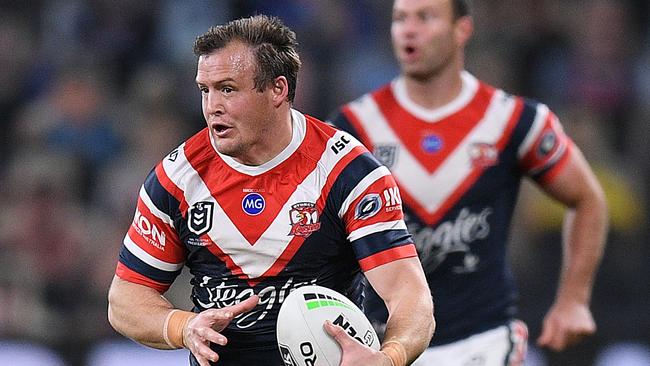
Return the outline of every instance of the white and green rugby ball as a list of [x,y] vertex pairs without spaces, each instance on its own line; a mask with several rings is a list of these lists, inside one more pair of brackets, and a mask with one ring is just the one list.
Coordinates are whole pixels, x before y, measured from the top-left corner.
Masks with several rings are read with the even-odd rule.
[[292,291],[284,301],[280,309],[277,321],[277,339],[281,355],[285,365],[290,366],[339,366],[342,352],[337,342],[327,334],[323,327],[326,319],[345,329],[347,333],[360,342],[378,351],[380,343],[376,333],[367,318],[357,306],[345,296],[331,289],[315,285],[311,285],[298,288]]

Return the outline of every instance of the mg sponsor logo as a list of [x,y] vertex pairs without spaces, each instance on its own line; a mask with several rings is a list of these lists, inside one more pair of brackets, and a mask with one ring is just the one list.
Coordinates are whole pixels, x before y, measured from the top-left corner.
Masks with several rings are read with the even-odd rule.
[[146,217],[137,209],[135,215],[132,226],[140,236],[144,238],[148,243],[157,248],[164,251],[166,237],[164,232],[155,225]]
[[264,210],[265,206],[265,202],[264,198],[260,193],[254,192],[255,193],[250,193],[246,195],[242,201],[242,208],[245,213],[249,215],[254,216],[260,214]]
[[431,154],[435,153],[439,151],[443,148],[443,143],[442,139],[438,136],[434,134],[430,134],[423,137],[421,142],[421,146],[423,150],[427,153]]

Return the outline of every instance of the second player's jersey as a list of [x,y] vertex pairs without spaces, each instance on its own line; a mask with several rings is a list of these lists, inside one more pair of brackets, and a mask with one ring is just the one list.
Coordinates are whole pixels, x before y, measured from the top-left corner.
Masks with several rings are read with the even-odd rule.
[[224,333],[230,339],[225,351],[272,349],[279,355],[275,341],[275,324],[280,305],[292,289],[305,284],[317,284],[331,288],[358,300],[359,287],[354,283],[359,273],[398,259],[417,255],[403,220],[399,191],[388,169],[380,164],[354,137],[292,109],[293,133],[291,144],[275,158],[259,167],[245,166],[217,152],[207,129],[202,130],[168,155],[149,175],[140,191],[135,217],[124,240],[116,273],[121,278],[165,292],[186,264],[192,276],[194,311],[233,305],[257,293],[262,301],[255,309],[234,319]]
[[459,97],[441,109],[428,110],[416,105],[407,97],[403,79],[399,79],[344,106],[331,123],[355,135],[393,174],[400,187],[407,226],[413,237],[434,297],[437,328],[431,344],[444,344],[504,323],[513,316],[516,292],[506,257],[506,243],[521,180],[526,175],[542,183],[552,180],[567,160],[571,142],[564,133],[556,117],[545,105],[513,96],[482,83],[466,71],[462,73],[463,87]]

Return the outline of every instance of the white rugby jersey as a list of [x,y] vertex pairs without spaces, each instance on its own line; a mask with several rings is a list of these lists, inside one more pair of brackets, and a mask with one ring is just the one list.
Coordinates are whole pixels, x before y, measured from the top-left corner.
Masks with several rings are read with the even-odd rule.
[[224,333],[230,339],[226,350],[249,349],[271,349],[279,355],[275,341],[275,323],[280,304],[291,289],[306,284],[317,284],[337,290],[356,300],[360,290],[354,281],[359,273],[398,259],[417,256],[403,219],[399,190],[388,169],[380,164],[355,138],[316,119],[292,110],[293,133],[291,142],[277,157],[260,166],[245,166],[217,152],[207,129],[202,130],[169,154],[150,173],[140,191],[135,217],[125,237],[116,272],[123,279],[151,287],[164,293],[185,265],[193,276],[193,300],[197,311],[231,305],[257,293],[262,300],[256,309],[235,319]]
[[[357,137],[392,173],[400,188],[408,230],[412,234],[435,301],[435,315],[438,326],[431,344],[448,343],[505,323],[513,316],[516,292],[506,257],[507,237],[522,177],[527,176],[541,183],[549,182],[561,171],[568,158],[572,143],[564,133],[556,116],[544,105],[512,95],[483,83],[467,72],[462,72],[462,92],[450,103],[439,109],[429,110],[416,105],[407,95],[403,79],[398,78],[389,84],[346,105],[331,119],[331,123]],[[371,306],[383,307],[382,302],[370,301]],[[369,309],[369,316],[375,316],[373,309]]]

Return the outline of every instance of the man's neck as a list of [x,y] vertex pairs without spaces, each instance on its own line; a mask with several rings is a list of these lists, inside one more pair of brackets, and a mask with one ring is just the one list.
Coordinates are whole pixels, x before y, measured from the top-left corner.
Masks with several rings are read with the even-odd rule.
[[434,75],[426,79],[419,79],[402,74],[405,84],[406,91],[408,96],[411,101],[420,106],[427,109],[437,109],[453,101],[460,93],[462,89],[462,80],[460,70],[450,69],[441,73]]
[[293,123],[291,109],[287,106],[278,111],[271,119],[279,122],[271,124],[275,127],[268,130],[263,143],[254,147],[248,151],[245,158],[234,159],[242,164],[252,166],[257,166],[265,164],[277,156],[291,143],[293,135]]

